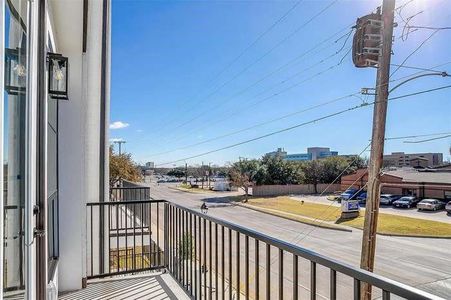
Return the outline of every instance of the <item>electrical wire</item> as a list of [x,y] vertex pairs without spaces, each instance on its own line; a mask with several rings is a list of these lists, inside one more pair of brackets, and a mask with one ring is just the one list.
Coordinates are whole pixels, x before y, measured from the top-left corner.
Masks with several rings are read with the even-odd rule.
[[451,132],[442,132],[440,133],[432,133],[428,134],[414,135],[406,136],[394,137],[390,137],[384,139],[386,140],[394,140],[405,139],[416,138],[427,137],[441,135],[446,135],[451,134]]
[[432,138],[423,140],[413,141],[403,141],[403,143],[420,143],[432,141],[436,140],[443,139],[450,137],[451,137],[451,134],[449,134],[444,136]]
[[[284,43],[290,39],[302,29],[324,13],[331,7],[339,0],[334,0],[321,10],[305,22],[298,27],[287,36],[281,40],[262,55],[252,62],[246,66],[228,80],[222,84],[200,101],[196,104],[199,104],[205,101],[218,92],[224,87],[239,77],[252,67],[263,59],[270,54]],[[177,128],[187,124],[188,123],[181,124]],[[195,119],[199,118],[196,115]]]
[[[275,28],[279,24],[293,11],[301,4],[304,0],[297,1],[281,16],[267,28],[255,39],[245,48],[236,56],[224,67],[215,75],[208,81],[207,86],[214,82],[226,71],[231,67],[242,57],[254,46],[265,36]],[[184,102],[188,103],[189,101]]]
[[167,154],[181,150],[189,149],[190,148],[204,144],[221,139],[235,135],[249,130],[276,122],[302,113],[334,103],[357,95],[360,93],[356,93],[343,96],[312,106],[287,114],[271,119],[271,120],[255,124],[251,126],[231,132],[215,137],[206,140],[181,147],[171,150],[153,154],[148,157],[160,156],[161,155]]
[[397,68],[390,74],[390,78],[401,68],[402,68],[409,58],[411,57],[423,47],[439,30],[435,30],[424,40],[403,60],[401,64],[399,64]]
[[[370,142],[359,154],[357,154],[355,158],[350,162],[348,164],[336,178],[329,184],[326,187],[320,194],[320,197],[324,195],[333,184],[339,180],[348,169],[358,161],[363,153],[367,151],[367,149],[371,146]],[[335,213],[335,210],[331,212],[326,216],[323,214],[332,207],[337,201],[334,198],[331,202],[323,211],[320,216],[313,218],[312,222],[319,222],[318,226],[323,223],[332,213]],[[293,244],[297,244],[312,233],[317,227],[313,227],[308,233],[305,233],[308,227],[306,227],[293,238],[291,242]],[[350,188],[361,179],[362,176],[357,178],[346,190]],[[366,184],[359,189],[356,193],[359,193],[366,185]]]
[[[315,67],[322,64],[332,58],[338,55],[343,49],[343,45],[339,50],[330,55],[325,58],[320,60],[314,64],[296,73],[276,84],[253,96],[248,100],[253,99],[277,87],[277,86],[285,84],[286,82]],[[323,74],[339,66],[343,61],[343,57],[339,63],[332,66],[301,81],[288,88],[287,88],[269,96],[267,96],[262,99],[255,101],[244,108],[244,109],[249,108],[267,101],[274,97],[279,95],[297,86]],[[238,96],[250,88],[253,87],[270,76],[265,76],[242,90],[225,101],[229,101],[234,99],[234,97]],[[228,118],[232,115],[236,116],[243,113],[243,109],[238,112],[234,110],[227,112],[226,116],[220,119],[215,119],[214,125]],[[174,129],[174,133],[178,133],[175,130],[182,126],[186,126],[189,122],[193,121],[196,117],[180,125]],[[177,139],[171,140],[166,139],[166,142],[171,142],[180,139],[176,138]],[[351,48],[346,52],[344,57],[348,54]],[[313,48],[304,53],[304,54],[313,50]],[[198,129],[194,127],[192,131],[196,130]],[[186,134],[186,130],[182,133]],[[274,74],[273,71],[270,75]],[[203,114],[196,116],[198,117]],[[329,48],[329,46],[325,48]],[[279,68],[277,71],[281,69]],[[287,64],[283,65],[286,66]]]
[[[236,143],[227,146],[212,150],[185,158],[164,163],[157,165],[161,166],[170,164],[203,156],[213,153],[232,148],[245,144],[269,137],[275,135],[296,129],[303,126],[327,119],[355,110],[375,104],[379,101],[374,101],[370,103],[365,103],[342,110],[308,121],[285,128],[265,134],[260,136]],[[416,92],[387,99],[386,101],[391,101],[426,93],[451,88],[451,85],[444,86]]]
[[[310,107],[299,110],[289,114],[283,115],[279,117],[264,122],[258,123],[248,127],[230,132],[225,134],[202,141],[184,146],[175,148],[175,149],[164,151],[158,153],[152,154],[148,157],[153,157],[171,153],[181,150],[187,149],[221,139],[235,135],[255,128],[276,122],[320,107],[322,107],[350,97],[358,97],[359,92],[339,97]],[[424,70],[434,70],[432,69],[420,68],[414,67],[406,67],[409,68]],[[451,61],[449,62],[443,63],[433,67],[435,68],[451,63]],[[255,102],[249,106],[240,110],[245,112],[247,108],[252,106],[256,104]],[[221,122],[225,119],[229,119],[227,115],[225,118],[218,120],[217,124]],[[391,82],[403,79],[405,78],[402,77],[391,81]],[[421,73],[424,71],[420,71],[413,74]],[[367,101],[361,99],[364,103]],[[411,75],[405,76],[410,77]]]

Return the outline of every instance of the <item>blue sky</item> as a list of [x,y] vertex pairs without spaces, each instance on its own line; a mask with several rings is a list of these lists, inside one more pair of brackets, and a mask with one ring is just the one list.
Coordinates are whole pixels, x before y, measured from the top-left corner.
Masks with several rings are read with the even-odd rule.
[[[341,49],[345,41],[344,36],[357,18],[374,10],[382,1],[363,1],[339,0],[312,21],[305,25],[308,20],[331,4],[331,0],[306,0],[300,2],[284,19],[271,28],[296,2],[292,1],[113,1],[111,119],[110,139],[126,139],[125,149],[139,162],[153,161],[158,164],[182,159],[321,117],[362,103],[362,99],[351,97],[275,122],[210,142],[176,151],[172,150],[201,142],[359,91],[363,87],[374,87],[376,70],[371,68],[359,69],[353,66],[349,50],[352,39]],[[305,152],[309,146],[325,146],[344,154],[358,154],[368,143],[371,134],[372,107],[367,107],[250,143],[189,160],[188,164],[207,163],[223,164],[241,157],[258,157],[281,146],[290,153]],[[445,132],[451,132],[451,88],[391,102],[388,111],[386,135],[392,137]],[[438,32],[407,60],[404,65],[427,68],[447,63],[437,69],[451,72],[451,29]],[[411,21],[411,25],[442,27],[451,25],[451,0],[414,0],[401,11],[404,18],[423,11]],[[392,63],[399,64],[431,34],[432,30],[419,30],[410,34],[405,42],[401,39],[402,23],[397,14],[396,20],[400,25],[395,30]],[[399,140],[386,142],[385,152],[399,151],[412,152],[442,152],[449,160],[451,137],[429,142],[413,144]],[[451,77],[426,77],[409,83],[393,92],[392,97],[427,89],[451,84]],[[391,79],[398,79],[418,71],[401,68]],[[312,51],[308,51],[329,37],[333,37]],[[263,32],[267,32],[256,43],[252,44]],[[407,2],[398,0],[397,5]]]

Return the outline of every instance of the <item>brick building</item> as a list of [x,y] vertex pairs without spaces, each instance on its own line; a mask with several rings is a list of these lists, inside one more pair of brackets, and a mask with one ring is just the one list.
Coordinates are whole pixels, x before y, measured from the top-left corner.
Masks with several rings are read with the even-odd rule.
[[[442,168],[418,170],[411,168],[403,168],[385,171],[381,177],[381,185],[382,193],[402,195],[414,195],[423,198],[430,198],[451,200],[451,167],[449,168]],[[344,190],[352,186],[353,187],[359,189],[366,185],[368,178],[368,174],[367,169],[358,169],[355,173],[342,177],[341,182],[341,189]]]

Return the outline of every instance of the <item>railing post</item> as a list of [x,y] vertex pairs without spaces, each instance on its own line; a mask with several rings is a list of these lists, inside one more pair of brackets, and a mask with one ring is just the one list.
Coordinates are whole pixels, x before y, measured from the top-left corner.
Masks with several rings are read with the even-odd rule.
[[169,206],[168,202],[164,202],[164,220],[163,224],[164,228],[164,266],[168,271],[169,267],[169,218],[169,214],[168,212]]

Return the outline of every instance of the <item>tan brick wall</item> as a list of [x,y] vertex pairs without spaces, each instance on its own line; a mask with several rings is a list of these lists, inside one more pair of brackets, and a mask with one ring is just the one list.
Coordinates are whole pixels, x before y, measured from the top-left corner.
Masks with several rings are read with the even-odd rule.
[[[295,194],[314,194],[314,186],[311,184],[303,184],[299,185],[270,185],[254,186],[252,190],[253,196],[277,196]],[[329,184],[318,184],[317,189],[318,193],[322,193],[327,187],[327,193],[331,193],[340,190],[340,184],[333,184],[329,186]]]

